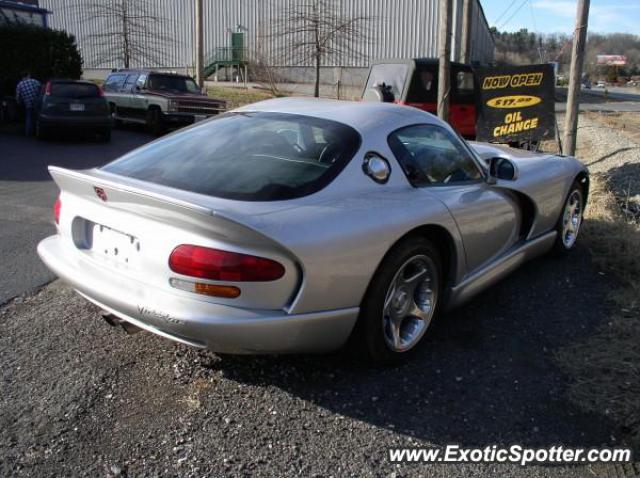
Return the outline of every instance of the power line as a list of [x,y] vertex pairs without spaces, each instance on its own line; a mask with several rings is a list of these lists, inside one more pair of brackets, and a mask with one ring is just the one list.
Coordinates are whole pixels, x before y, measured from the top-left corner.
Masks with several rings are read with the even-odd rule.
[[509,5],[498,18],[494,21],[494,25],[498,25],[497,24],[505,15],[517,1],[518,0],[512,0],[512,1]]
[[522,8],[529,0],[524,0],[519,6],[511,15],[505,22],[503,22],[499,29],[501,29],[505,27],[511,20]]
[[542,38],[538,32],[532,1],[529,0],[529,7],[533,26],[534,30],[533,30],[536,34],[538,38],[538,51],[541,63],[545,63],[546,52],[542,46]]

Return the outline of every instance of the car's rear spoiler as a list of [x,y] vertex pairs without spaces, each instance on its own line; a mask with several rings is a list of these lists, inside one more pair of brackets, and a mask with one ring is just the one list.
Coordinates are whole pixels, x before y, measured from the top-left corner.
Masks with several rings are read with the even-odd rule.
[[152,219],[160,222],[191,231],[211,235],[240,244],[265,244],[265,239],[273,244],[272,240],[267,239],[263,234],[246,224],[239,218],[219,210],[178,196],[189,194],[176,190],[174,196],[155,190],[159,187],[151,183],[132,184],[139,181],[113,175],[108,175],[96,170],[76,171],[49,165],[49,172],[60,189],[63,195],[67,194],[131,214]]

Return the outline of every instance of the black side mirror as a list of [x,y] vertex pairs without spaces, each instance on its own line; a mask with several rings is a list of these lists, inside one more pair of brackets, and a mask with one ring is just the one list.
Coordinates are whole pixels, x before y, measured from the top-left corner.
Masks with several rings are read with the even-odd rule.
[[511,181],[517,179],[518,173],[517,167],[514,162],[509,159],[501,157],[495,157],[488,160],[489,171],[489,183],[494,184],[498,179],[503,180],[507,180]]

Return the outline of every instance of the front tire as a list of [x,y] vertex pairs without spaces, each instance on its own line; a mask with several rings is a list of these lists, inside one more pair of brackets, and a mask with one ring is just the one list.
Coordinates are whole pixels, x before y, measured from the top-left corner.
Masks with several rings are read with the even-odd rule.
[[117,107],[114,103],[110,103],[110,111],[112,120],[112,124],[114,128],[122,128],[123,126],[123,122],[118,117]]
[[561,255],[569,251],[574,248],[583,220],[583,214],[585,205],[583,188],[578,182],[574,182],[571,188],[563,207],[561,215],[556,226],[557,236],[553,248],[553,252],[557,255]]
[[441,290],[442,267],[440,255],[436,247],[426,239],[415,237],[404,240],[393,248],[383,260],[369,286],[362,304],[355,337],[366,358],[374,364],[389,364],[396,363],[406,358],[408,353],[415,349],[423,338],[435,315]]

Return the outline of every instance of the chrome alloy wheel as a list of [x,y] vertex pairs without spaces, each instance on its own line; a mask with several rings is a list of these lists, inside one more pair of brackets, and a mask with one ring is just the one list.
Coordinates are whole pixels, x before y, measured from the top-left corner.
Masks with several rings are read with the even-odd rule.
[[571,193],[565,205],[562,223],[562,243],[566,249],[570,249],[575,244],[582,221],[582,210],[583,208],[582,195],[579,190],[575,189]]
[[415,346],[423,336],[431,321],[435,310],[438,294],[438,279],[436,267],[432,259],[425,255],[416,255],[407,260],[399,269],[391,282],[386,294],[383,311],[383,323],[384,337],[387,347],[394,352],[404,352]]

